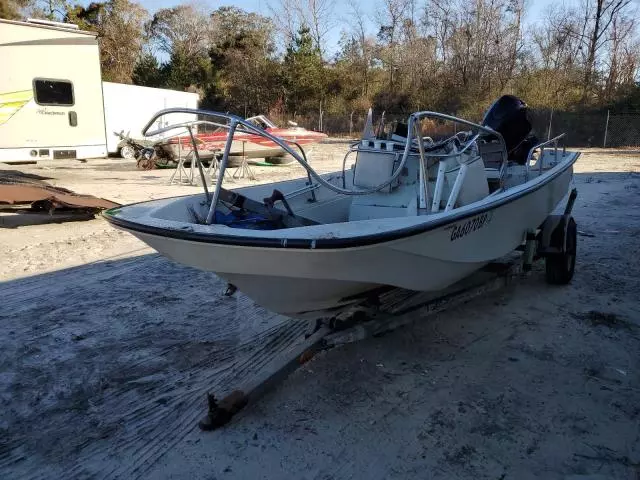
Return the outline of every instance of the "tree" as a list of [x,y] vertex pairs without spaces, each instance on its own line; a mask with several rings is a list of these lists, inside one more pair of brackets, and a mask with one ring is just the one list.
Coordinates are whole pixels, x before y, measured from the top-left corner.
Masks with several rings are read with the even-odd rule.
[[81,29],[93,31],[98,33],[102,71],[104,80],[122,83],[131,83],[135,66],[142,52],[144,40],[143,31],[143,26],[148,13],[136,3],[126,0],[111,0],[107,2],[94,2],[85,7],[78,5],[68,8],[66,15],[67,20],[78,25]]
[[166,87],[173,89],[185,91],[189,89],[194,90],[198,90],[200,94],[204,95],[215,88],[213,76],[213,71],[211,63],[206,56],[198,56],[194,58],[187,57],[181,50],[178,50],[171,55],[169,62],[162,67],[162,75],[166,80]]
[[363,98],[367,99],[369,91],[369,64],[366,58],[363,54],[359,40],[354,36],[350,36],[344,33],[340,41],[340,50],[336,56],[334,64],[335,77],[333,85],[329,89],[333,95],[338,95],[348,103],[358,103],[358,100]]
[[321,58],[325,53],[325,40],[327,35],[333,27],[336,0],[278,0],[269,5],[275,24],[282,34],[287,45],[294,43],[301,29],[307,29],[315,47],[320,52]]
[[29,2],[28,0],[0,0],[0,18],[12,20],[18,20],[22,17],[21,10],[28,6]]
[[324,71],[320,50],[315,46],[313,38],[308,27],[302,26],[299,30],[294,41],[289,44],[283,63],[285,89],[287,93],[287,104],[289,111],[306,112],[316,109],[325,96],[325,85],[323,81]]
[[137,85],[160,88],[165,86],[167,82],[166,71],[162,69],[158,60],[152,53],[144,53],[138,60],[135,66],[132,76],[133,83]]
[[422,20],[426,30],[421,34],[429,39],[422,44],[424,55],[431,56],[434,69],[418,72],[420,77],[429,76],[433,93],[426,101],[434,102],[451,111],[459,111],[464,114],[477,117],[496,96],[514,89],[514,82],[519,73],[520,59],[523,50],[522,21],[524,13],[524,3],[520,0],[428,0]]
[[570,108],[595,106],[614,101],[620,95],[625,95],[633,86],[638,74],[639,56],[636,17],[629,4],[622,2],[603,2],[598,12],[598,4],[587,1],[579,5],[550,8],[544,22],[536,28],[531,40],[536,50],[537,70],[531,70],[531,84],[522,84],[520,91],[535,99],[533,104],[550,108]]
[[162,66],[161,69],[168,87],[183,90],[189,88],[198,90],[201,95],[207,95],[215,89],[215,82],[214,73],[208,53],[210,47],[211,31],[211,23],[207,14],[202,10],[190,4],[158,10],[145,28],[152,47],[169,56],[169,62]]
[[377,20],[379,28],[377,37],[381,44],[377,54],[379,58],[388,71],[389,83],[389,89],[393,89],[396,77],[398,51],[400,47],[400,29],[405,19],[405,15],[412,0],[383,0],[383,8],[379,10]]
[[43,18],[54,21],[64,22],[67,18],[66,14],[69,7],[69,2],[66,0],[29,0],[21,2],[30,17]]
[[588,42],[588,51],[585,65],[584,80],[584,87],[585,99],[593,85],[592,79],[594,71],[596,67],[596,57],[600,49],[610,40],[606,35],[615,24],[615,21],[631,3],[631,0],[595,0],[594,4],[589,0],[585,0],[584,8],[585,10],[585,17],[592,19],[588,22],[589,28],[582,32],[582,40]]
[[637,26],[635,17],[621,17],[615,18],[612,24],[608,52],[608,58],[604,61],[605,75],[605,80],[603,95],[605,101],[609,102],[615,99],[619,90],[623,92],[628,91],[630,87],[634,87],[640,64],[640,43],[635,34]]
[[367,30],[365,16],[358,3],[351,3],[352,14],[349,18],[353,20],[349,25],[351,32],[350,38],[342,40],[343,47],[340,56],[350,64],[351,68],[356,69],[359,73],[359,78],[355,83],[360,85],[361,97],[368,98],[370,91],[371,77],[370,72],[373,66],[373,60],[375,48],[375,40],[367,34]]
[[275,58],[274,26],[270,19],[255,13],[249,13],[234,7],[222,7],[211,14],[213,36],[211,42],[210,58],[215,68],[219,73],[218,92],[217,103],[222,104],[228,109],[245,116],[266,112],[275,104],[280,93],[280,66]]
[[171,8],[161,9],[156,12],[151,21],[147,26],[150,39],[160,51],[170,55],[175,55],[181,58],[193,60],[206,55],[210,45],[211,31],[210,22],[206,13],[192,5],[187,4]]
[[533,107],[561,109],[603,108],[637,101],[640,72],[640,41],[636,0],[572,0],[555,3],[536,25],[526,22],[526,0],[379,0],[373,27],[361,8],[363,0],[350,1],[343,25],[337,52],[327,52],[327,35],[336,23],[335,0],[272,0],[270,17],[225,6],[211,11],[192,3],[159,10],[142,25],[147,15],[135,0],[106,0],[90,3],[77,0],[0,0],[0,14],[16,19],[26,14],[76,23],[82,29],[98,32],[104,79],[160,87],[195,90],[201,93],[202,105],[246,115],[268,112],[314,115],[318,110],[344,115],[365,110],[370,106],[396,113],[422,109],[439,110],[477,119],[493,100],[506,92],[521,96]]

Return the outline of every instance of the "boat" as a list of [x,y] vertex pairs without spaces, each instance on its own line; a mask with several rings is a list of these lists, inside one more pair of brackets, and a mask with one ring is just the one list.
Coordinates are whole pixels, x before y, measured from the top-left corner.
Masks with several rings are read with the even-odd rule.
[[[546,237],[553,245],[547,249],[547,275],[558,284],[570,281],[575,264],[575,221],[566,213],[550,229],[541,230],[568,192],[579,153],[561,146],[563,135],[541,142],[532,136],[525,102],[513,96],[503,96],[493,104],[480,124],[441,113],[427,111],[411,113],[405,122],[396,122],[389,131],[371,128],[371,111],[364,137],[347,151],[341,171],[320,175],[307,162],[304,151],[238,117],[222,113],[180,110],[229,128],[217,182],[200,194],[148,201],[107,210],[103,215],[113,226],[128,231],[171,260],[216,274],[266,308],[294,318],[315,318],[333,315],[362,301],[381,289],[395,287],[417,291],[437,291],[447,288],[493,261],[529,244],[528,239]],[[308,172],[304,178],[230,190],[223,188],[224,172],[238,128],[265,137],[299,162]],[[435,122],[454,124],[456,128],[429,138],[423,128]],[[160,111],[149,124],[159,117],[177,109]],[[354,162],[350,169],[346,166],[350,157]]]
[[[294,161],[278,143],[251,130],[245,129],[240,124],[233,139],[229,153],[232,157],[259,158],[264,158],[269,162],[275,164],[289,163]],[[263,130],[278,138],[285,140],[290,144],[295,143],[303,147],[312,145],[323,140],[327,135],[321,132],[306,129],[297,125],[295,122],[289,121],[286,128],[279,127],[263,114],[245,119],[247,123],[255,127]],[[203,156],[211,152],[221,152],[225,146],[228,128],[225,126],[215,128],[212,132],[197,133],[193,135],[200,152],[204,152]],[[165,149],[176,159],[188,154],[193,150],[191,135],[186,134],[179,136],[175,136],[160,144]]]

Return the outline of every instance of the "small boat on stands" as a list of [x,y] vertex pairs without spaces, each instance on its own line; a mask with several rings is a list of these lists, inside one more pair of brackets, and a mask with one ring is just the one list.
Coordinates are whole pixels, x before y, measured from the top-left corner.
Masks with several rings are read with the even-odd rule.
[[[234,136],[229,153],[233,157],[258,158],[264,158],[270,163],[276,164],[293,162],[293,160],[278,143],[251,130],[245,129],[239,125]],[[246,118],[245,122],[267,132],[271,135],[287,141],[290,145],[294,143],[304,147],[317,143],[328,137],[324,133],[305,129],[292,122],[288,122],[288,127],[284,128],[279,127],[264,115]],[[208,152],[221,152],[225,147],[228,129],[227,127],[218,127],[210,132],[197,133],[193,135],[199,150],[206,156]],[[174,158],[178,159],[192,151],[192,139],[188,134],[172,138],[162,144],[162,148],[168,151]]]
[[[575,194],[573,190],[564,215],[550,215],[568,193],[578,152],[570,152],[559,146],[562,136],[540,143],[532,136],[525,103],[513,96],[503,96],[492,105],[481,124],[435,112],[415,112],[387,133],[372,134],[370,116],[366,137],[349,149],[341,171],[321,176],[307,163],[304,151],[244,119],[222,113],[174,109],[159,112],[149,123],[170,112],[194,113],[228,130],[216,185],[202,194],[148,201],[112,209],[103,214],[110,223],[131,233],[173,261],[216,273],[267,309],[294,317],[307,318],[334,314],[388,285],[418,291],[439,291],[518,248],[546,258],[547,278],[552,283],[569,283],[575,266],[576,226],[570,214]],[[223,188],[224,171],[238,130],[277,145],[301,164],[309,174],[305,178],[230,190]],[[457,125],[449,134],[429,138],[422,129],[437,122]],[[350,155],[355,159],[351,168],[345,168]],[[165,128],[146,134],[164,133]],[[530,250],[534,238],[537,250]]]

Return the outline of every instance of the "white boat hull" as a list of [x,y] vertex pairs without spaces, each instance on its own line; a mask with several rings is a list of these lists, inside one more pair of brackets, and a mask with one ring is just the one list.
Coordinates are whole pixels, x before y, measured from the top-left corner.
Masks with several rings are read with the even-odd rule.
[[[391,240],[339,248],[287,248],[275,247],[244,246],[176,238],[123,227],[165,256],[179,263],[214,272],[237,287],[258,303],[271,310],[294,317],[317,316],[320,312],[341,307],[361,299],[370,290],[386,285],[421,291],[440,291],[490,262],[507,254],[522,244],[527,231],[538,228],[567,193],[572,176],[572,163],[557,167],[541,176],[525,191],[518,187],[486,199],[473,208],[463,208],[458,216],[433,228],[425,228],[438,219],[438,215],[422,217],[424,231]],[[390,229],[393,223],[407,222],[406,218],[386,219]]]

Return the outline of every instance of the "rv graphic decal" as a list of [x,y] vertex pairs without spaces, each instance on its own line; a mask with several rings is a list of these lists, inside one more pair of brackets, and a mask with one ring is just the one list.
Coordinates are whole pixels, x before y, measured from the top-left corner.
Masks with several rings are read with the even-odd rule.
[[28,103],[33,97],[33,92],[31,89],[20,91],[0,94],[0,126],[7,122],[10,118]]

